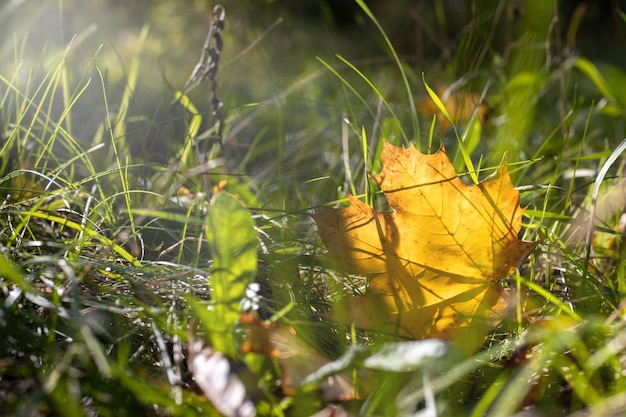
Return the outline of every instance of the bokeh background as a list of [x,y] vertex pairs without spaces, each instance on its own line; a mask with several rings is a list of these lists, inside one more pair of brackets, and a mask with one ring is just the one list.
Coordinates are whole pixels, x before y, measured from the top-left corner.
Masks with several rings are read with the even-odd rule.
[[[541,146],[544,156],[561,152],[563,141],[554,141],[545,147],[546,132],[553,131],[566,111],[567,104],[576,102],[579,112],[572,122],[578,136],[586,121],[585,107],[597,104],[603,98],[589,79],[568,73],[559,79],[545,80],[557,66],[568,72],[567,59],[583,55],[601,69],[619,101],[626,103],[624,22],[618,11],[626,8],[617,0],[594,2],[397,0],[371,0],[366,2],[403,62],[414,96],[409,98],[383,35],[353,0],[285,0],[263,1],[224,0],[226,23],[220,71],[217,78],[227,120],[224,154],[231,170],[294,187],[321,176],[342,177],[344,172],[341,143],[345,120],[351,120],[349,134],[354,136],[363,126],[370,135],[385,135],[390,141],[401,142],[396,121],[411,140],[425,142],[435,110],[428,102],[423,79],[440,94],[451,86],[464,93],[470,115],[481,93],[486,92],[484,118],[490,120],[477,151],[495,165],[506,151],[511,162],[527,159]],[[123,1],[119,0],[10,0],[0,8],[0,34],[4,40],[0,54],[0,73],[17,77],[17,85],[42,81],[63,50],[67,47],[68,81],[77,88],[88,85],[72,112],[72,134],[87,147],[98,132],[107,113],[114,116],[126,86],[133,59],[139,59],[138,79],[129,108],[127,139],[135,163],[168,164],[184,142],[185,110],[171,103],[177,90],[181,89],[199,57],[215,2],[192,0]],[[621,118],[607,118],[594,125],[588,136],[597,143],[625,136]],[[211,126],[210,90],[206,83],[192,91],[189,96],[204,118],[203,130]],[[458,140],[441,117],[435,139],[453,150]],[[517,88],[528,93],[524,103],[514,101],[516,76],[525,72],[534,74]],[[334,199],[322,190],[306,188],[313,197],[311,205]],[[415,101],[420,111],[420,127],[411,126],[411,100]],[[395,111],[394,117],[380,110],[382,95]],[[52,103],[53,114],[64,112],[61,100]],[[345,60],[355,66],[368,81],[347,66]],[[528,111],[511,111],[531,103]],[[501,123],[513,114],[520,120]],[[375,94],[368,82],[376,86],[380,94]],[[576,95],[564,97],[566,90]]]

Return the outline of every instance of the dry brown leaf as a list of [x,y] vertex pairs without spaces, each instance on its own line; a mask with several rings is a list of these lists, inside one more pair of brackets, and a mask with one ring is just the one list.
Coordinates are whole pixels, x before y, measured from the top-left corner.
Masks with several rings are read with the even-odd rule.
[[[248,353],[252,352],[270,357],[276,358],[281,371],[281,387],[284,394],[288,396],[294,396],[305,378],[328,362],[326,358],[299,338],[294,328],[261,322],[257,317],[251,314],[244,314],[241,318],[242,324],[246,327],[247,335],[246,340],[242,346],[242,353]],[[355,399],[353,388],[349,381],[341,375],[334,375],[319,384],[319,390],[324,401],[345,401]]]
[[[478,108],[477,115],[479,120],[483,124],[487,121],[489,114],[489,109],[485,104],[481,104],[480,94],[472,93],[461,90],[454,91],[452,94],[446,94],[447,88],[441,84],[437,89],[437,95],[442,101],[452,120],[455,125],[463,125],[469,121],[474,113],[477,106]],[[437,123],[437,127],[442,130],[450,129],[451,125],[450,120],[445,116],[430,97],[425,97],[416,101],[416,108],[419,113],[430,116],[436,116]]]
[[369,285],[365,295],[344,297],[333,309],[333,318],[354,324],[358,327],[392,333],[402,337],[413,338],[466,336],[470,329],[485,328],[501,317],[507,306],[507,297],[499,281],[512,273],[520,260],[525,257],[537,243],[518,240],[523,210],[519,205],[519,192],[513,188],[505,163],[495,173],[478,185],[466,185],[459,179],[443,149],[431,155],[422,154],[413,147],[402,149],[386,143],[382,155],[383,170],[376,178],[394,212],[377,212],[353,196],[349,196],[350,206],[339,209],[326,208],[315,217],[321,238],[328,249],[327,258],[344,271],[369,277]]
[[206,397],[221,414],[227,417],[252,417],[256,415],[256,407],[250,393],[256,391],[256,384],[255,377],[243,363],[235,363],[220,352],[207,345],[203,340],[190,335],[188,365],[195,381]]

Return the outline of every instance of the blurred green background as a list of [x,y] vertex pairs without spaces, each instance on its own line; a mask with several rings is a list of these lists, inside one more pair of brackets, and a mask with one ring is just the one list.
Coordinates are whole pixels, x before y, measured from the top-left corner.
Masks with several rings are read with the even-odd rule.
[[[396,144],[403,141],[399,129],[424,144],[430,128],[432,113],[421,111],[418,131],[411,131],[411,101],[428,102],[421,76],[440,94],[448,87],[473,95],[468,107],[475,107],[478,95],[485,92],[485,118],[489,117],[476,150],[495,165],[506,151],[513,162],[531,158],[539,148],[543,157],[562,151],[564,139],[547,141],[546,133],[558,128],[570,104],[577,112],[568,122],[579,136],[588,115],[586,108],[601,102],[602,96],[590,80],[570,71],[574,56],[585,56],[601,69],[619,103],[626,103],[624,22],[618,11],[623,2],[563,2],[490,0],[462,2],[455,1],[373,0],[366,2],[403,62],[414,96],[409,98],[384,38],[356,2],[349,0],[252,1],[225,0],[226,20],[221,67],[217,79],[227,121],[224,155],[231,171],[282,184],[276,189],[293,188],[320,177],[340,178],[345,172],[341,139],[348,119],[350,136],[365,128],[369,135],[382,135]],[[129,108],[127,138],[134,162],[164,164],[173,159],[184,141],[186,112],[179,106],[171,104],[176,90],[181,89],[198,59],[210,21],[212,5],[209,1],[11,0],[0,9],[0,32],[4,40],[0,54],[0,74],[15,74],[19,83],[42,79],[63,49],[72,44],[68,55],[69,81],[78,87],[90,79],[89,85],[72,112],[72,134],[87,146],[93,139],[105,118],[104,94],[113,116],[124,91],[132,59],[140,58],[138,81]],[[609,137],[612,142],[625,135],[622,119],[612,117],[594,125],[597,142]],[[210,91],[206,83],[189,93],[204,119],[203,131],[211,126]],[[306,186],[310,206],[334,199],[328,186],[318,189]],[[454,151],[457,141],[451,129],[437,129],[433,148],[440,141]],[[353,64],[379,90],[379,95],[337,56]],[[381,105],[381,96],[392,105],[394,118]],[[53,104],[53,114],[60,114],[63,110],[60,99]],[[142,43],[142,27],[150,30]],[[103,88],[98,70],[103,73]]]

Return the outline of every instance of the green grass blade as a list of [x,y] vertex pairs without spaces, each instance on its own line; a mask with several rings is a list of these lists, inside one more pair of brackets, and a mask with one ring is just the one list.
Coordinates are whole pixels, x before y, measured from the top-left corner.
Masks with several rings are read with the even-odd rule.
[[[136,54],[132,61],[127,75],[125,88],[120,102],[118,111],[113,124],[113,135],[118,141],[118,147],[120,151],[128,155],[129,153],[129,148],[126,142],[126,120],[132,97],[133,97],[139,75],[139,53]],[[148,26],[144,25],[140,33],[138,40],[138,51],[141,51],[146,40],[149,30]]]
[[195,160],[192,159],[194,146],[193,145],[195,140],[199,132],[202,122],[202,116],[188,96],[179,90],[175,95],[176,99],[191,116],[191,119],[187,127],[187,134],[184,145],[181,149],[179,159],[183,165],[189,167],[195,165]]
[[613,94],[612,95],[611,89],[606,81],[600,72],[594,64],[590,61],[582,57],[578,57],[575,64],[577,68],[591,80],[598,89],[602,95],[614,104],[616,104],[617,100]]
[[582,322],[585,320],[568,305],[553,294],[548,290],[539,285],[534,282],[530,281],[518,274],[515,274],[515,279],[520,281],[522,285],[535,292],[542,297],[556,306],[559,310],[568,315],[578,322]]
[[[447,118],[454,130],[458,145],[466,167],[471,178],[475,185],[479,183],[478,175],[471,159],[471,156],[466,148],[465,143],[459,135],[452,118],[445,106],[434,90],[430,87],[423,76],[423,82],[429,96],[444,115]],[[460,168],[455,166],[455,169]]]
[[[584,265],[585,266],[584,270],[587,272],[591,254],[592,234],[594,228],[598,194],[599,194],[600,187],[609,170],[617,160],[620,155],[626,151],[626,138],[620,144],[613,152],[602,167],[596,178],[592,192],[592,201],[587,228],[586,233],[586,253]],[[619,288],[622,293],[626,291],[626,283],[621,282]]]
[[355,0],[358,5],[373,22],[383,37],[396,64],[401,75],[409,101],[408,105],[410,110],[413,127],[413,133],[416,143],[416,148],[420,150],[420,132],[418,119],[412,91],[406,73],[395,49],[389,38],[380,24],[363,0]]
[[0,253],[0,276],[5,277],[21,287],[23,289],[30,292],[34,292],[36,291],[29,281],[25,278],[19,268],[15,265],[8,259],[4,253]]
[[[352,64],[341,56],[336,56],[362,78],[381,100],[393,118],[398,124],[400,128],[400,131],[406,143],[408,144],[409,140],[405,132],[402,128],[398,117],[389,103],[384,97],[382,93],[371,81],[367,76]],[[351,85],[341,77],[334,71],[332,72],[338,76],[351,91],[355,93],[364,104],[368,107],[366,102],[356,91]],[[370,109],[370,114],[375,114]]]
[[105,247],[109,247],[123,259],[135,266],[141,266],[141,263],[132,255],[118,244],[109,239],[84,225],[75,222],[63,217],[58,216],[41,211],[30,211],[23,213],[26,217],[26,218],[33,217],[57,223],[64,226],[83,233],[88,237],[93,238]]

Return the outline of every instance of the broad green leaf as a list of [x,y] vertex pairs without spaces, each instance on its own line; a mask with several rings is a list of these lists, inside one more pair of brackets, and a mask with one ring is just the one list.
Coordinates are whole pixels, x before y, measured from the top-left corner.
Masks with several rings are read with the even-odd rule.
[[[257,248],[258,242],[251,214],[236,198],[229,194],[221,192],[214,199],[206,219],[205,226],[206,237],[211,255],[213,260],[209,285],[211,289],[211,303],[207,312],[212,318],[210,325],[211,331],[209,338],[214,348],[229,355],[233,353],[232,331],[239,318],[241,301],[245,296],[246,287],[254,280],[257,269]],[[209,323],[203,322],[206,327]]]
[[306,385],[323,381],[331,376],[353,368],[364,368],[378,371],[395,372],[415,372],[421,369],[430,369],[436,366],[438,361],[450,354],[450,345],[444,341],[437,339],[430,339],[421,341],[408,341],[388,343],[377,349],[356,345],[349,347],[343,356],[322,366],[303,380],[302,384]]

